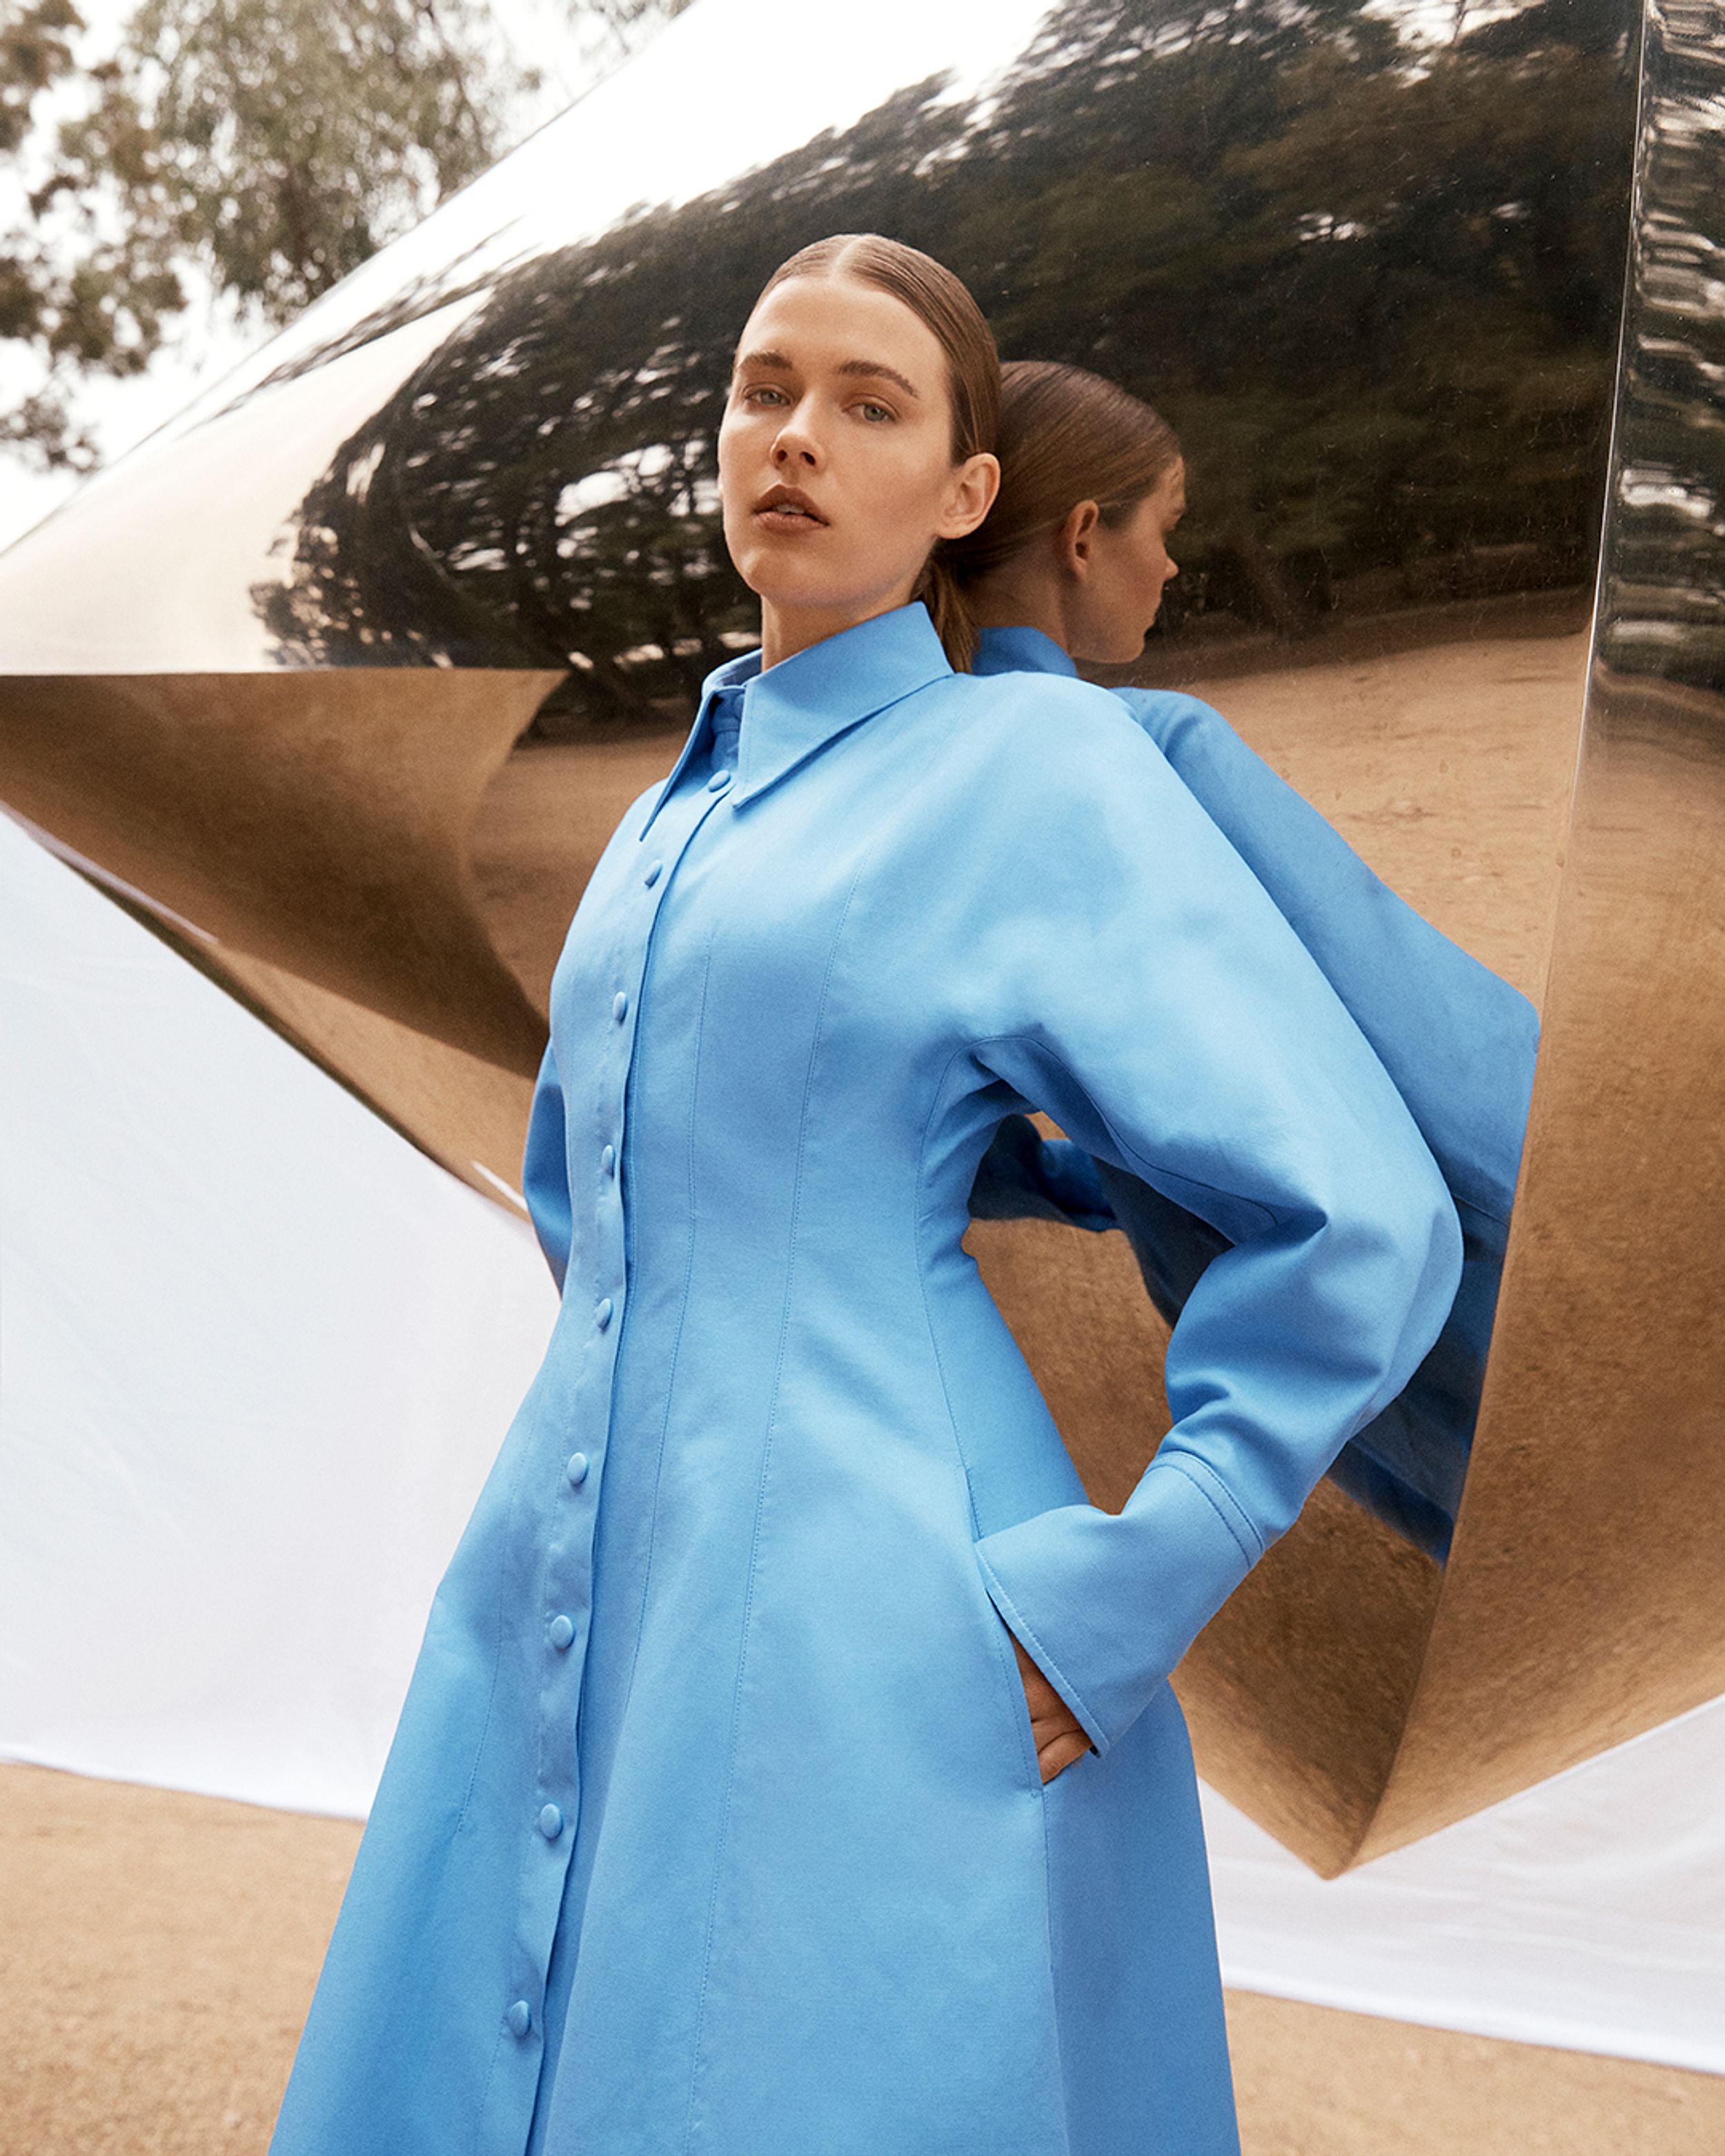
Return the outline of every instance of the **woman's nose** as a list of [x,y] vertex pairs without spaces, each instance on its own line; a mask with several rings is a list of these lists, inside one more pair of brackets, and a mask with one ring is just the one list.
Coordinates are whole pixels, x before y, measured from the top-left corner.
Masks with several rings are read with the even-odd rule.
[[819,445],[808,429],[793,417],[780,429],[773,446],[773,459],[776,465],[798,465],[814,467],[819,462]]

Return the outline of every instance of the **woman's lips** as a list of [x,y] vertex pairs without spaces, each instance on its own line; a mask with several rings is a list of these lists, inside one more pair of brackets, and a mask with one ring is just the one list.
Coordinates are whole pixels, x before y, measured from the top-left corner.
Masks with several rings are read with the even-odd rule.
[[770,531],[796,536],[825,527],[825,520],[802,490],[781,483],[771,486],[759,501],[753,513],[757,524]]
[[763,507],[754,513],[757,523],[770,531],[798,536],[826,529],[824,521],[812,512],[789,504],[779,503]]

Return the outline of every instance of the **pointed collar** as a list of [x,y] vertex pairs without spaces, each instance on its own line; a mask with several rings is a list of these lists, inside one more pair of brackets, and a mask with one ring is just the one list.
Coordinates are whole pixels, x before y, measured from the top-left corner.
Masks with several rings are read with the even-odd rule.
[[1029,626],[989,627],[981,630],[973,670],[979,675],[1012,672],[1060,673],[1076,677],[1078,670],[1075,661],[1059,644],[1042,632]]
[[712,706],[721,690],[743,686],[743,719],[733,801],[740,803],[762,793],[848,728],[952,671],[925,605],[919,601],[854,625],[763,670],[759,650],[722,665],[706,677],[696,719],[684,748],[639,835],[644,838],[689,764],[711,742]]

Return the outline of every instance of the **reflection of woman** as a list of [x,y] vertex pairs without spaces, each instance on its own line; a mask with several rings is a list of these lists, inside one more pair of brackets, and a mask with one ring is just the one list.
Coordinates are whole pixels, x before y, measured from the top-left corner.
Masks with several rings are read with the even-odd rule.
[[[1475,1419],[1532,1085],[1538,1020],[1527,999],[1444,937],[1379,881],[1327,822],[1254,755],[1216,711],[1191,696],[1127,689],[1115,692],[1250,868],[1312,954],[1391,1075],[1445,1174],[1464,1227],[1464,1281],[1442,1336],[1407,1389],[1345,1448],[1332,1471],[1346,1489],[1434,1555],[1446,1554]],[[1073,675],[1076,660],[1120,665],[1137,658],[1174,567],[1167,546],[1185,506],[1185,474],[1178,439],[1158,413],[1111,382],[1071,366],[1021,362],[1003,370],[1000,495],[987,522],[951,551],[971,613],[983,625],[975,670],[990,675],[1016,670]],[[980,1173],[974,1204],[984,1215],[1050,1211],[1092,1227],[1124,1227],[1158,1306],[1172,1318],[1224,1240],[1208,1224],[1133,1175],[1101,1162],[1101,1188],[1076,1147],[1040,1145],[1033,1129],[1016,1120],[1004,1126]]]
[[[564,1291],[554,1337],[444,1583],[284,2106],[277,2156],[543,2150],[547,2155],[1114,2156],[1130,2148],[1213,2156],[1235,2147],[1194,1779],[1167,1673],[1353,1429],[1399,1389],[1435,1332],[1455,1285],[1455,1216],[1402,1102],[1293,934],[1113,698],[1073,680],[955,674],[967,629],[932,552],[987,510],[998,373],[985,325],[956,280],[910,249],[851,238],[793,257],[766,289],[744,331],[720,441],[726,543],[763,603],[763,650],[716,671],[675,770],[627,813],[592,877],[560,960],[526,1168],[533,1216]],[[1030,1376],[961,1244],[975,1168],[1002,1115],[1032,1106],[1211,1219],[1233,1242],[1193,1292],[1168,1357],[1177,1425],[1122,1516],[1091,1510]]]

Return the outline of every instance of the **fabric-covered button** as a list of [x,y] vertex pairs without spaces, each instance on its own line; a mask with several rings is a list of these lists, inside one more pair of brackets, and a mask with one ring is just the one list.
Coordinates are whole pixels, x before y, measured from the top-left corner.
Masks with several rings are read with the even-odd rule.
[[644,876],[644,882],[646,887],[650,888],[656,883],[663,870],[663,860],[655,860],[649,867]]
[[537,1825],[542,1834],[547,1841],[555,1840],[562,1833],[563,1824],[563,1815],[556,1804],[547,1803],[538,1815]]
[[560,1613],[552,1618],[548,1627],[548,1636],[552,1647],[560,1651],[566,1650],[573,1640],[575,1630],[573,1621],[567,1614]]
[[613,1146],[607,1144],[603,1149],[599,1158],[603,1172],[608,1178],[614,1175],[615,1171],[615,1152]]
[[629,1006],[629,998],[625,993],[619,991],[614,997],[612,1008],[614,1019],[620,1024],[625,1018]]
[[578,1486],[586,1478],[589,1464],[586,1453],[578,1450],[570,1455],[566,1465],[566,1475],[571,1486]]
[[613,1314],[614,1306],[611,1298],[606,1297],[601,1299],[595,1307],[595,1321],[598,1329],[602,1332],[608,1327]]
[[732,774],[729,770],[721,769],[713,773],[708,783],[708,790],[716,793],[723,790],[731,782]]
[[518,1999],[508,2008],[506,2016],[507,2024],[512,2033],[518,2038],[526,2037],[531,2026],[531,2010],[527,2001]]

